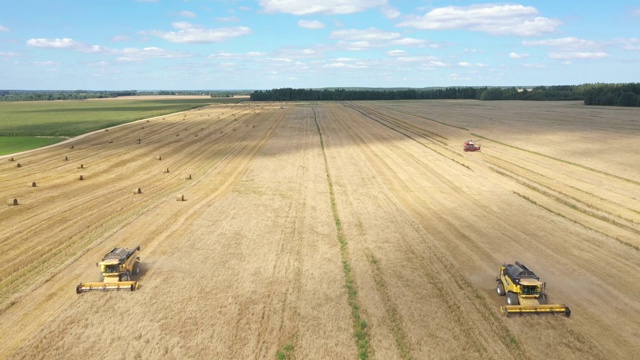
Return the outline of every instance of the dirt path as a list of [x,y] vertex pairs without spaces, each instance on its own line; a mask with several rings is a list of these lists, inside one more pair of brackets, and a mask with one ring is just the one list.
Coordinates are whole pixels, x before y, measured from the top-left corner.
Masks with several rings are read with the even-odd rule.
[[[0,207],[0,358],[148,358],[244,358],[353,359],[363,352],[371,359],[477,358],[632,359],[640,357],[639,283],[631,281],[640,262],[640,183],[634,176],[640,161],[623,143],[640,134],[639,110],[586,107],[571,103],[472,102],[429,101],[425,102],[372,102],[271,105],[267,104],[217,105],[111,129],[0,162],[0,192],[5,199],[18,199],[20,205]],[[569,304],[573,317],[553,316],[504,317],[497,309],[505,301],[494,292],[496,271],[502,262],[518,260],[528,264],[548,283],[551,301]],[[98,278],[94,263],[112,247],[139,245],[144,266],[139,291],[75,294],[75,284]],[[482,153],[463,153],[460,148],[466,138],[481,139]]]

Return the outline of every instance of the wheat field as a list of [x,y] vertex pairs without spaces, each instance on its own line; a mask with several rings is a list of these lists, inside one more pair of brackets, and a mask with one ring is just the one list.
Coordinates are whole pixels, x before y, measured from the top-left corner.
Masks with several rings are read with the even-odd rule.
[[[640,284],[636,273],[640,262],[640,158],[631,147],[640,136],[640,109],[585,106],[577,102],[391,101],[338,103],[250,103],[218,105],[148,119],[91,133],[41,150],[0,158],[0,193],[6,201],[0,208],[0,359],[140,358],[185,359],[640,359]],[[494,292],[499,264],[517,260],[526,264],[547,282],[551,301],[569,305],[573,316],[545,315],[505,317],[498,309],[505,301]],[[114,246],[141,246],[142,269],[138,291],[75,294],[75,285],[100,278],[95,263]],[[482,145],[482,152],[463,153],[462,142],[472,138]]]

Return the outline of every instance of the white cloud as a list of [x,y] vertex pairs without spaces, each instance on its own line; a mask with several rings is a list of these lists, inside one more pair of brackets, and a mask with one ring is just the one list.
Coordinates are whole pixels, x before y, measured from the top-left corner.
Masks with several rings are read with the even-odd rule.
[[546,46],[567,48],[574,49],[592,49],[603,45],[595,42],[574,37],[563,37],[565,38],[551,39],[532,41],[523,41],[522,44],[526,46]]
[[389,56],[397,57],[398,56],[403,56],[407,55],[407,52],[402,50],[391,50],[385,53]]
[[293,61],[292,59],[288,58],[270,58],[267,60],[275,62],[280,62],[289,63]]
[[487,67],[488,65],[482,63],[478,63],[474,64],[468,62],[462,61],[458,63],[458,66],[463,67],[471,68],[472,67]]
[[322,22],[315,20],[299,20],[298,22],[298,26],[309,29],[320,29],[325,27],[325,26]]
[[321,67],[326,68],[333,68],[354,69],[359,69],[370,68],[364,61],[355,61],[355,59],[347,59],[343,58],[341,59],[336,59],[332,62],[325,64]]
[[93,53],[98,53],[107,51],[107,49],[98,45],[91,45],[68,38],[64,38],[60,39],[59,38],[53,39],[37,38],[39,39],[31,39],[26,42],[28,46],[43,48],[69,49],[82,52]]
[[401,16],[401,15],[400,11],[396,8],[389,5],[384,5],[380,10],[384,17],[388,19],[395,19]]
[[174,22],[170,25],[175,29],[182,30],[188,29],[192,29],[195,28],[194,25],[189,22]]
[[537,36],[554,31],[562,23],[558,20],[540,17],[536,8],[530,6],[516,5],[481,4],[466,6],[451,6],[433,9],[423,16],[410,16],[404,21],[397,25],[401,27],[410,27],[427,30],[440,30],[463,29],[484,32],[495,35]]
[[1,25],[0,26],[0,32],[7,32],[11,30],[6,26],[2,25]]
[[348,14],[360,12],[370,8],[386,5],[387,0],[308,0],[304,1],[294,0],[260,0],[259,3],[266,13],[285,13],[297,15],[324,14]]
[[400,33],[394,32],[387,32],[372,28],[363,30],[353,29],[342,29],[331,32],[330,38],[335,39],[339,39],[338,46],[343,49],[357,51],[375,48],[394,46],[401,46],[422,47],[428,45],[432,47],[440,47],[427,40],[403,37]]
[[33,64],[37,66],[55,66],[59,64],[53,61],[34,61]]
[[398,61],[406,63],[417,63],[431,67],[443,67],[450,66],[446,64],[439,61],[436,57],[432,56],[401,56],[396,58]]
[[637,38],[632,38],[628,39],[617,39],[613,40],[613,43],[619,46],[621,46],[625,50],[640,50],[640,40]]
[[585,52],[575,51],[571,51],[569,52],[553,52],[549,53],[549,58],[559,60],[563,60],[586,59],[600,59],[610,57],[606,52],[598,51],[600,52],[591,52],[583,51]]
[[361,40],[373,41],[390,40],[401,38],[401,34],[394,32],[386,32],[373,28],[364,30],[350,29],[338,30],[334,31],[330,34],[330,38],[335,39],[339,39],[348,41]]
[[223,22],[238,22],[239,20],[240,19],[234,16],[230,16],[228,17],[218,17],[217,16],[216,21]]
[[151,31],[141,32],[144,34],[148,34],[156,36],[170,42],[177,43],[214,43],[223,42],[229,39],[245,35],[251,33],[251,29],[247,27],[241,26],[239,27],[210,29],[192,28],[185,28],[175,32]]
[[512,52],[510,53],[509,54],[509,58],[514,59],[523,59],[529,57],[529,54],[527,53],[518,53]]
[[185,10],[178,14],[183,17],[194,18],[198,16],[193,12]]
[[90,53],[97,53],[117,56],[117,61],[122,62],[140,62],[148,59],[157,58],[165,59],[190,57],[193,54],[171,51],[156,47],[136,48],[113,49],[104,47],[97,45],[91,45],[68,38],[62,39],[31,39],[27,41],[28,46],[43,48],[49,48],[69,50]]
[[609,42],[611,43],[598,42],[572,37],[564,37],[564,38],[540,40],[536,41],[523,41],[523,45],[528,46],[546,46],[559,49],[557,51],[553,51],[548,54],[549,58],[557,60],[564,60],[566,64],[570,64],[571,60],[588,59],[599,59],[608,58],[609,54],[602,50],[603,48],[616,42]]
[[142,49],[134,48],[127,48],[120,50],[114,50],[113,52],[122,56],[117,57],[117,61],[122,62],[140,62],[144,61],[148,59],[165,59],[182,58],[189,57],[192,55],[187,53],[181,52],[177,52],[164,49],[156,47],[147,47]]
[[239,59],[256,57],[260,57],[266,55],[266,53],[262,52],[258,52],[236,53],[230,53],[222,51],[218,52],[219,53],[209,55],[208,58],[214,58],[235,59]]
[[115,35],[117,36],[113,36],[111,39],[112,42],[125,42],[130,40],[130,37],[126,35]]
[[413,46],[420,47],[429,44],[430,47],[440,47],[439,45],[429,42],[431,41],[421,39],[409,38],[400,38],[402,39],[398,39],[390,41],[391,46],[392,45],[403,46]]
[[0,59],[5,60],[5,61],[18,56],[18,54],[11,52],[1,52],[0,50]]

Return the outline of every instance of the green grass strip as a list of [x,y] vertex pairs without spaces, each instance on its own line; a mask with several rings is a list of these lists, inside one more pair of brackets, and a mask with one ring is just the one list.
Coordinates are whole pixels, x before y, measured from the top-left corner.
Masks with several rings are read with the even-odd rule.
[[331,206],[337,233],[338,240],[340,245],[341,258],[342,262],[348,296],[348,302],[352,312],[354,332],[358,353],[359,359],[363,360],[368,359],[372,351],[369,339],[366,322],[360,313],[360,308],[356,286],[354,277],[352,273],[349,258],[348,242],[344,234],[335,199],[335,194],[332,180],[330,175],[327,157],[322,132],[318,123],[315,108],[312,108],[314,115],[314,120],[319,134],[321,147],[323,155],[330,197]]
[[12,154],[34,149],[54,144],[67,139],[66,137],[31,137],[27,136],[7,137],[0,136],[0,156],[3,155]]

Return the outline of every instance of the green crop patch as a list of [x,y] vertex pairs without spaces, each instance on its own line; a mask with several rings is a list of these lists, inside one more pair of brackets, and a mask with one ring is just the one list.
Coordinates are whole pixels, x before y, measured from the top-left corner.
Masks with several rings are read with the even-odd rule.
[[32,149],[56,143],[67,138],[110,127],[142,119],[188,110],[213,104],[228,103],[236,103],[247,99],[232,98],[216,99],[164,99],[152,100],[146,99],[134,100],[85,100],[51,101],[0,102],[0,155],[13,153]]
[[7,137],[0,136],[0,155],[11,154],[42,147],[53,144],[57,143],[68,138],[65,137]]

